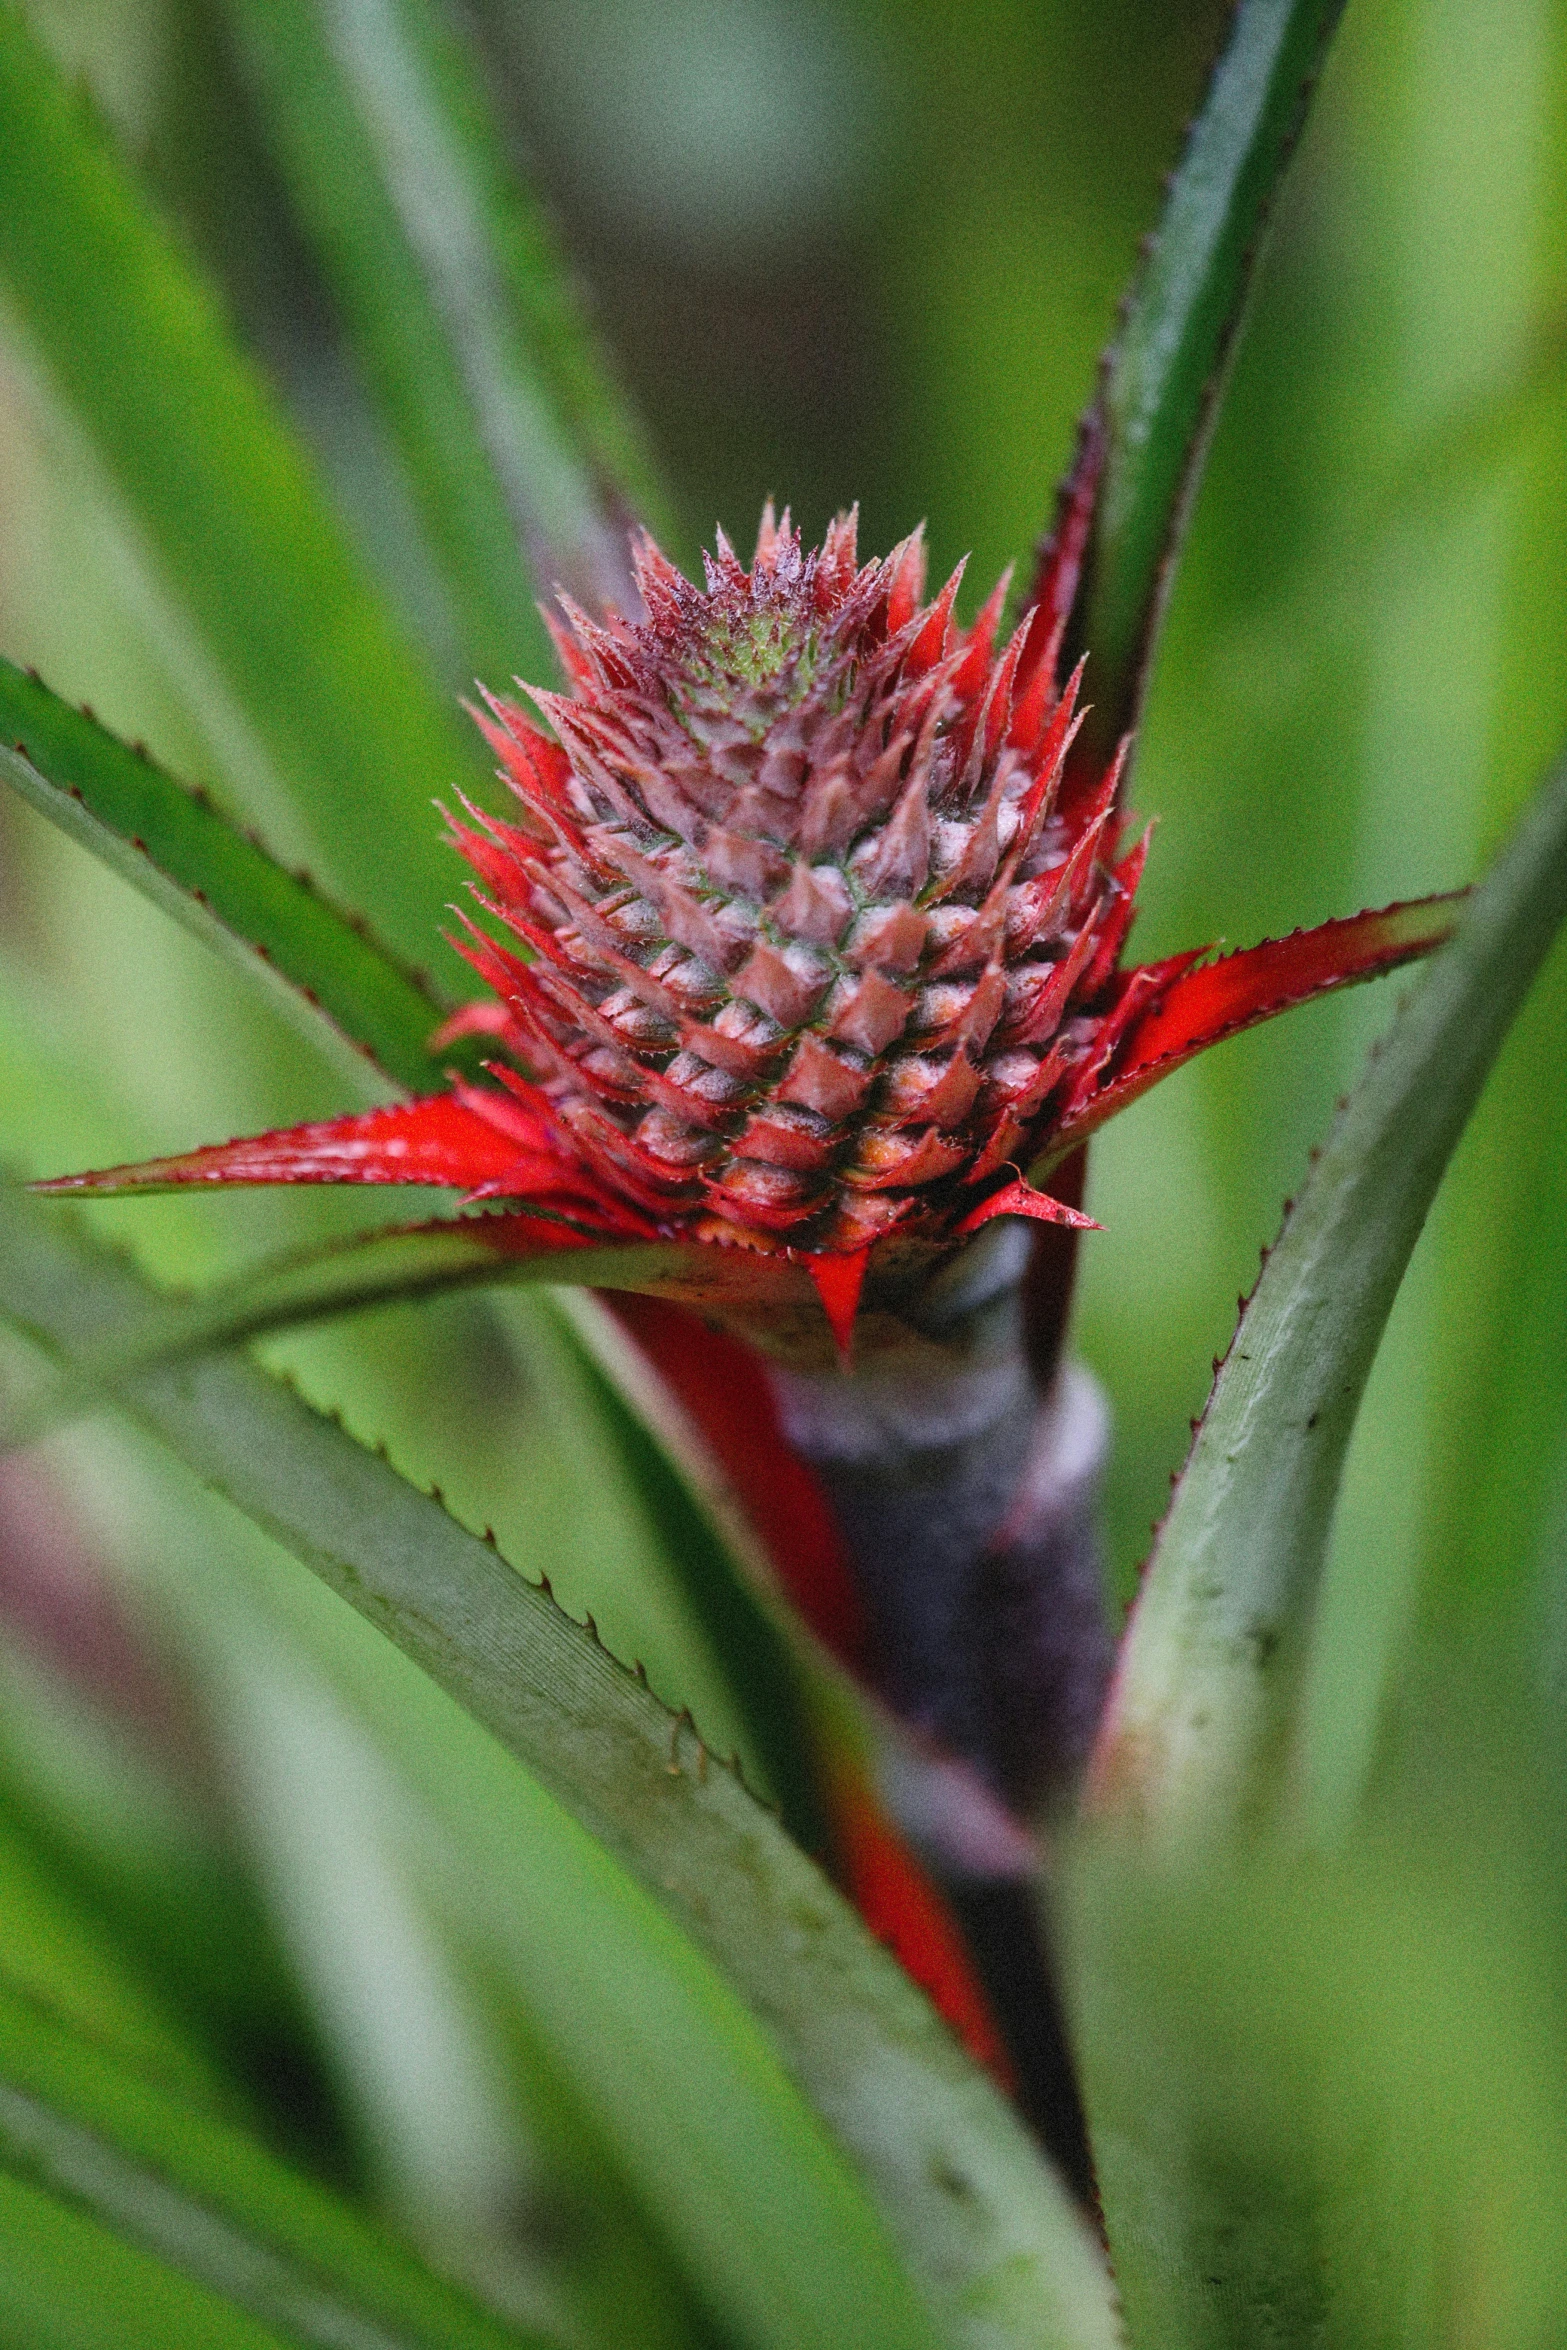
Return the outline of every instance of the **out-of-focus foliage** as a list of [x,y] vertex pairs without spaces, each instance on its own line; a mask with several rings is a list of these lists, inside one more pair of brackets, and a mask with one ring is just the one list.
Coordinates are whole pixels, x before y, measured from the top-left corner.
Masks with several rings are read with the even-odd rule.
[[[373,2198],[494,2304],[574,2338],[688,2342],[723,2324],[718,2285],[584,2117],[593,2057],[526,1935],[527,1886],[507,1878],[495,1755],[360,1626],[185,1480],[104,1422],[0,1482],[0,1588],[10,1621],[0,1768],[7,1977],[53,1983],[67,2022],[263,2127],[282,2154]],[[1561,1761],[1540,1728],[1567,1693],[1567,959],[1558,951],[1505,1053],[1405,1281],[1356,1439],[1309,1671],[1298,1860],[1178,1889],[1161,1917],[1108,1877],[1083,1895],[1124,1920],[1125,1972],[1089,2025],[1136,2035],[1144,1967],[1186,2019],[1157,2059],[1185,2082],[1215,2174],[1287,2173],[1364,2338],[1536,2342],[1567,2190],[1560,2118],[1540,2085],[1561,2073]],[[1197,511],[1137,759],[1136,805],[1159,818],[1137,951],[1250,938],[1469,878],[1567,729],[1567,16],[1558,0],[1492,0],[1482,42],[1460,0],[1352,0],[1270,247]],[[681,505],[680,553],[692,557],[717,516],[742,540],[771,491],[812,531],[855,495],[875,547],[927,515],[937,571],[970,548],[983,586],[1040,528],[1115,307],[1227,13],[1218,0],[479,0],[472,13],[502,121],[545,185]],[[500,1539],[725,1750],[741,1737],[730,1690],[584,1366],[545,1307],[454,1302],[272,1343],[271,1357]],[[1236,1043],[1170,1082],[1096,1142],[1076,1337],[1113,1395],[1112,1551],[1123,1597],[1278,1209],[1389,1007],[1372,991]],[[0,1156],[27,1173],[146,1154],[341,1107],[338,1076],[195,943],[10,798],[0,803]],[[287,209],[222,11],[204,0],[35,0],[28,18],[80,75],[276,381],[395,616],[468,674],[420,516]],[[25,335],[0,332],[0,646],[294,845],[171,633],[168,583],[49,394]],[[272,1197],[105,1206],[95,1222],[176,1283],[363,1219],[363,1204]],[[373,823],[435,840],[430,800],[483,768],[377,776]],[[1374,2229],[1409,2208],[1458,2233],[1417,2275],[1380,2267]],[[434,880],[427,932],[443,988],[460,986]]]

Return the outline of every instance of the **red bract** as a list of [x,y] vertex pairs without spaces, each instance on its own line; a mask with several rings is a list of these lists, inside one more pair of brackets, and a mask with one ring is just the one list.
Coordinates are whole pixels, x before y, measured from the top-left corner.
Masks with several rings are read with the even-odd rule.
[[1115,1110],[1205,1046],[1293,1004],[1426,952],[1451,929],[1452,898],[1391,908],[1208,963],[1204,949],[1149,967],[1120,967],[1147,843],[1123,848],[1119,769],[1067,779],[1081,671],[1058,678],[1061,619],[1050,573],[1007,641],[997,644],[1004,581],[968,629],[954,617],[960,572],[927,604],[919,533],[879,561],[857,564],[853,516],[838,520],[815,552],[767,511],[749,572],[722,537],[698,589],[644,538],[635,561],[646,617],[594,622],[566,601],[557,640],[572,692],[530,695],[553,736],[506,700],[477,715],[518,805],[509,821],[470,808],[452,827],[495,933],[470,923],[462,949],[495,993],[449,1026],[497,1039],[492,1088],[475,1087],[50,1187],[105,1191],[204,1183],[435,1182],[532,1210],[536,1247],[639,1238],[800,1258],[843,1340],[873,1251],[939,1251],[1000,1213],[1088,1223],[1033,1184]]

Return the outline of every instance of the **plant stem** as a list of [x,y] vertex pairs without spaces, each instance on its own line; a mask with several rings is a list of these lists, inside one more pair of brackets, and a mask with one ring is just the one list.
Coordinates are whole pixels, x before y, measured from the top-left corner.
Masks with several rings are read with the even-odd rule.
[[955,1761],[1018,1821],[1029,1821],[1068,1792],[1087,1753],[1107,1685],[1111,1648],[1103,1607],[1094,1506],[1108,1427],[1098,1388],[1079,1366],[1062,1365],[1041,1384],[1026,1352],[1022,1286],[1030,1241],[1015,1228],[997,1245],[970,1255],[924,1311],[909,1316],[912,1340],[904,1354],[885,1349],[850,1374],[769,1367],[784,1433],[825,1485],[843,1530],[872,1626],[873,1675],[892,1709],[949,1764]]
[[1035,1901],[1040,1849],[1031,1829],[1071,1798],[1104,1705],[1113,1653],[1102,1589],[1096,1501],[1109,1424],[1099,1388],[1078,1365],[1030,1361],[1024,1294],[1031,1236],[1015,1225],[967,1252],[912,1314],[907,1350],[882,1349],[849,1374],[769,1366],[784,1435],[820,1477],[840,1522],[870,1623],[870,1668],[882,1696],[914,1734],[915,1746],[888,1757],[880,1791],[957,1911],[1019,2076],[1019,2103],[1082,2198],[1092,2197],[1092,2175],[1070,2053]]

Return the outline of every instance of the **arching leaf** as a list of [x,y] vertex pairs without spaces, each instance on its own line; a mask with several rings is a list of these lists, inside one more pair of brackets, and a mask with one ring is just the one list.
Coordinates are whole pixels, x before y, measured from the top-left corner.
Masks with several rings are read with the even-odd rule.
[[1117,2272],[1137,2339],[1230,2342],[1270,2327],[1280,2340],[1312,2340],[1326,2275],[1305,2170],[1284,2163],[1263,2134],[1246,2154],[1234,2132],[1245,2101],[1232,2084],[1206,2099],[1213,2068],[1200,1993],[1211,1922],[1228,1902],[1260,1937],[1268,1917],[1305,1909],[1310,1877],[1283,1868],[1297,1834],[1299,1704],[1342,1469],[1362,1394],[1399,1283],[1445,1169],[1513,1017],[1567,911],[1567,763],[1555,770],[1343,1107],[1246,1305],[1147,1570],[1092,1766],[1088,1827],[1075,1861],[1072,1927],[1090,2112],[1098,2132],[1104,2205]]
[[472,1063],[473,1048],[459,1040],[436,1060],[427,1041],[449,1011],[421,975],[408,969],[301,876],[287,872],[201,792],[183,787],[144,753],[120,741],[88,714],[73,709],[39,681],[0,659],[0,772],[28,802],[255,981],[314,1041],[339,1048],[346,1043],[362,1080],[365,1058],[396,1083],[414,1090],[440,1082],[446,1063]]
[[[149,2342],[200,2340],[245,2349],[278,2338],[327,2350],[556,2350],[563,2337],[503,2322],[429,2269],[417,2255],[316,2181],[290,2169],[231,2121],[182,2099],[63,2026],[46,2008],[0,1985],[0,2184],[1,2328],[10,2336],[19,2303],[35,2292],[56,2321],[97,2295],[98,2340],[127,2340],[111,2311],[123,2278],[146,2310]],[[75,2289],[62,2277],[55,2253],[62,2241],[74,2243]]]
[[165,638],[185,689],[250,802],[287,800],[324,857],[329,885],[352,896],[400,951],[426,952],[446,870],[427,804],[432,793],[483,773],[474,746],[367,576],[261,377],[230,340],[216,300],[15,9],[0,12],[0,287],[32,359],[85,438],[130,523],[164,608]]
[[[575,1840],[568,1810],[624,1871],[625,1956],[683,2051],[677,2071],[659,2075],[660,2126],[642,2189],[658,2208],[693,2183],[682,2162],[699,2165],[701,2233],[682,2248],[747,2342],[799,2345],[846,2338],[861,2344],[1111,2344],[1116,2327],[1097,2257],[1020,2125],[917,1992],[766,1810],[595,1641],[441,1508],[247,1362],[218,1357],[144,1373],[119,1385],[116,1400],[387,1634],[500,1740],[565,1808],[551,1832]],[[58,1210],[1,1193],[0,1312],[65,1363],[148,1303],[137,1277],[60,1228]],[[639,1878],[685,1930],[675,1936],[632,1881]]]

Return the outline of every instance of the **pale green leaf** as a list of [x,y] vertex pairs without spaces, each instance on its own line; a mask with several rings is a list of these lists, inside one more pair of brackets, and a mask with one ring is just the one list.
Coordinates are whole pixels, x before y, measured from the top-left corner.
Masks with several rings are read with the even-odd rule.
[[[1288,2028],[1276,1985],[1257,2032],[1291,2048],[1299,2073],[1260,2101],[1234,2048],[1238,2022],[1212,2027],[1213,2002],[1259,1998],[1260,1972],[1238,1981],[1227,1954],[1240,1927],[1271,1948],[1287,1911],[1325,1928],[1299,1831],[1301,1702],[1313,1623],[1347,1446],[1384,1325],[1426,1214],[1503,1038],[1567,910],[1567,764],[1554,771],[1344,1105],[1247,1303],[1146,1572],[1092,1769],[1089,1818],[1071,1872],[1070,1939],[1106,2222],[1134,2337],[1150,2343],[1320,2342],[1340,2220],[1324,2216],[1349,2182],[1317,2174],[1286,2136],[1317,2127],[1324,2059]],[[1383,2053],[1395,2071],[1408,2065],[1394,2035]]]
[[1379,1049],[1315,1161],[1248,1303],[1156,1545],[1137,1607],[1095,1769],[1105,1805],[1139,1819],[1160,1842],[1219,1839],[1286,1792],[1279,1779],[1346,1450],[1383,1326],[1436,1189],[1501,1043],[1567,908],[1567,766],[1552,775]]
[[[289,2169],[235,2126],[178,2098],[63,2028],[46,2009],[0,1989],[0,2175],[97,2224],[78,2233],[88,2278],[100,2259],[112,2274],[128,2264],[103,2244],[99,2230],[135,2248],[169,2274],[159,2287],[176,2307],[186,2298],[172,2280],[207,2289],[219,2307],[247,2313],[291,2342],[333,2350],[540,2350],[557,2338],[503,2324],[428,2270],[418,2257],[322,2186]],[[27,2220],[26,2205],[0,2198],[0,2227],[13,2294],[59,2221]],[[271,2339],[235,2322],[233,2340]],[[214,2341],[231,2334],[214,2314]]]
[[185,652],[185,676],[213,740],[225,744],[231,777],[263,798],[291,800],[326,856],[330,882],[353,897],[402,952],[429,952],[449,878],[429,798],[483,773],[478,751],[370,583],[262,380],[230,340],[215,299],[13,7],[0,10],[0,295],[21,327],[26,350],[85,438],[145,550]]
[[470,47],[419,0],[229,0],[228,13],[287,183],[375,386],[453,593],[466,663],[499,685],[520,669],[548,678],[554,666],[533,600],[558,580],[585,602],[627,599],[626,520],[648,504],[649,482],[636,437],[592,347],[559,254],[503,149]]

